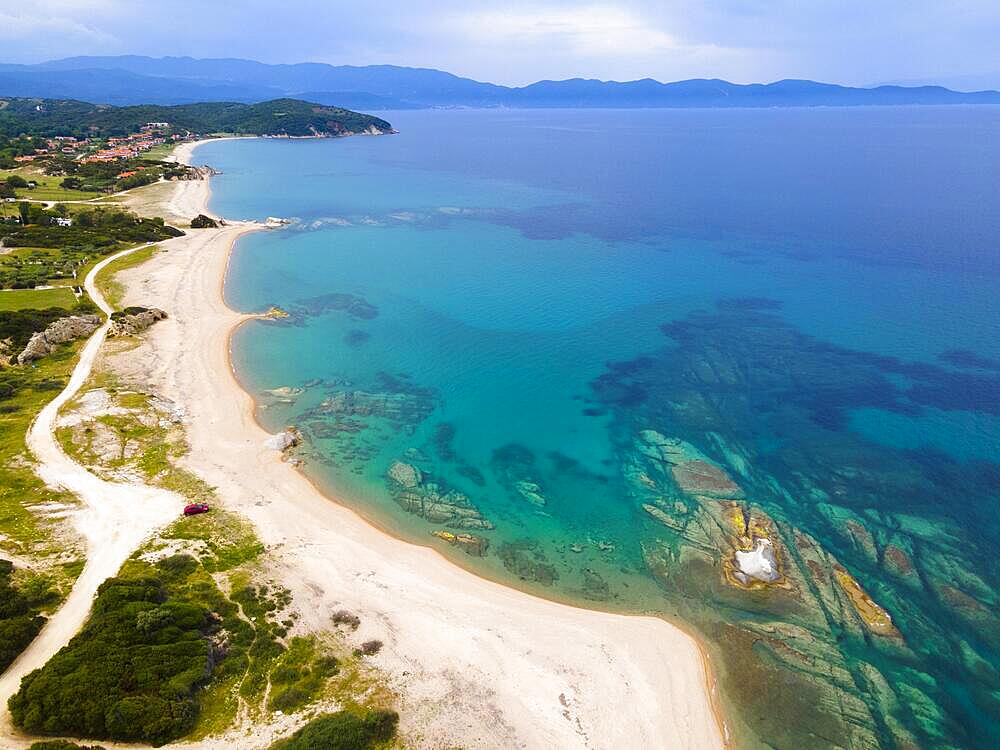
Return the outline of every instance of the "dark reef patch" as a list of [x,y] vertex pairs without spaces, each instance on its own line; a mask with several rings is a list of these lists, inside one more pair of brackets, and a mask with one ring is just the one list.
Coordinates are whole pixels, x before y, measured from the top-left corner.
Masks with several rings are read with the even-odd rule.
[[[665,600],[717,644],[727,666],[727,691],[748,707],[743,716],[755,734],[778,746],[802,746],[795,719],[807,710],[832,745],[933,746],[945,738],[954,746],[993,747],[1000,739],[1000,705],[995,699],[997,671],[982,666],[1000,664],[1000,585],[994,552],[1000,541],[1000,462],[959,460],[936,447],[906,450],[880,444],[849,429],[852,411],[866,407],[920,418],[926,408],[1000,414],[1000,380],[987,362],[963,353],[941,361],[971,365],[961,369],[853,350],[811,337],[788,323],[770,303],[725,301],[712,312],[697,312],[661,326],[667,339],[660,350],[626,362],[610,364],[591,384],[591,403],[608,411],[622,475],[630,478],[630,496],[644,522],[643,553],[650,572],[662,583]],[[720,583],[719,539],[741,527],[755,505],[783,564],[783,588],[742,594]],[[705,461],[723,468],[745,493],[746,501],[696,500],[679,487],[677,468],[658,474],[647,455],[659,441],[662,432],[665,451],[683,464]],[[744,530],[746,550],[755,544],[749,531]],[[636,447],[643,433],[653,442]]]
[[940,360],[956,367],[972,369],[982,369],[987,370],[1000,371],[1000,360],[990,358],[968,350],[960,349],[952,349],[941,353],[938,357]]

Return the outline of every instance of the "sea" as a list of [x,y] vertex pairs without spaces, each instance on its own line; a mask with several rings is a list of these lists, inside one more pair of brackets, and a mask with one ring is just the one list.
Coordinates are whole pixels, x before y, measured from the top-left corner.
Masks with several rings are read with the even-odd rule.
[[[438,549],[461,567],[535,594],[596,609],[660,615],[700,637],[719,683],[724,715],[738,745],[748,747],[1000,747],[1000,106],[698,110],[439,110],[378,113],[398,129],[397,135],[314,140],[225,140],[198,147],[194,160],[214,167],[212,211],[236,219],[289,218],[291,225],[240,239],[226,280],[226,301],[241,312],[281,308],[288,317],[244,325],[233,338],[233,364],[267,430],[300,429],[302,469],[321,487],[391,534]],[[777,579],[741,581],[733,560],[764,537],[774,548]]]

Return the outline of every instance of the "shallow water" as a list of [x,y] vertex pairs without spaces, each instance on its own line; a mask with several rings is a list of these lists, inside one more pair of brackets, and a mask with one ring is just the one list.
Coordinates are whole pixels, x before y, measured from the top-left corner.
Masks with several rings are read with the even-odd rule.
[[[307,436],[307,471],[394,534],[437,546],[466,567],[546,595],[615,610],[662,612],[704,634],[721,679],[733,728],[744,743],[789,747],[860,744],[990,747],[1000,741],[1000,622],[996,616],[1000,421],[1000,191],[1000,108],[947,108],[742,111],[458,111],[390,113],[399,136],[328,141],[227,141],[200,147],[196,157],[224,171],[213,183],[213,210],[233,218],[298,217],[294,227],[241,240],[226,285],[230,304],[246,311],[277,305],[293,314],[287,322],[246,325],[233,345],[238,375],[258,399],[260,420],[273,430],[295,423]],[[742,587],[726,575],[738,542],[728,515],[736,506],[754,529],[774,540],[783,576],[775,585]],[[849,593],[851,576],[892,618],[893,632],[874,631]],[[671,442],[672,460],[658,455],[648,429]]]

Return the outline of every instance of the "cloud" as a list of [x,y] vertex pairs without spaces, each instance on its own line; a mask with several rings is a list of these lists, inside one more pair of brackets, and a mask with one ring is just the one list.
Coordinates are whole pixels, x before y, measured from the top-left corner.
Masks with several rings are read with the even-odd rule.
[[[496,65],[506,59],[507,78],[523,77],[525,82],[545,76],[562,77],[589,75],[600,77],[639,77],[662,74],[672,68],[695,74],[697,67],[715,69],[718,64],[728,64],[746,55],[746,50],[724,47],[711,42],[693,42],[676,33],[664,20],[623,5],[595,4],[585,5],[488,8],[479,10],[462,9],[443,13],[428,21],[427,30],[466,46],[468,57]],[[543,75],[529,72],[533,66]]]
[[0,7],[0,41],[4,56],[0,63],[20,59],[35,60],[39,54],[60,56],[82,52],[91,52],[118,46],[118,39],[95,22],[101,18],[98,11],[110,9],[114,3],[109,0],[83,0],[79,2],[67,0],[37,0],[29,4],[21,4],[8,10]]
[[481,42],[488,41],[504,45],[516,43],[564,45],[581,54],[647,54],[674,50],[681,46],[673,36],[650,26],[626,9],[606,6],[591,6],[574,8],[555,8],[516,12],[496,10],[463,13],[454,18],[451,24],[457,32]]

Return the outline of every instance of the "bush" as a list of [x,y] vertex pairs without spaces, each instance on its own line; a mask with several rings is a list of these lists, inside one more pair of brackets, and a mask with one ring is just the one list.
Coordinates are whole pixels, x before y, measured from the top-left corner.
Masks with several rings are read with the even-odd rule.
[[377,654],[381,649],[383,645],[380,640],[370,640],[361,644],[359,648],[354,651],[354,656],[371,656]]
[[190,227],[195,229],[206,228],[217,228],[218,224],[215,220],[202,214],[200,214],[191,221]]
[[0,672],[5,670],[34,638],[46,620],[38,615],[32,600],[24,591],[14,588],[11,579],[14,568],[13,564],[6,560],[0,560]]
[[360,712],[352,711],[343,711],[318,717],[310,722],[290,736],[273,744],[269,750],[366,750],[394,738],[399,716],[391,711],[369,709]]
[[33,743],[28,750],[104,750],[104,748],[97,746],[85,746],[64,740],[47,740]]
[[163,581],[174,571],[155,568],[155,574],[111,578],[100,587],[91,616],[84,628],[43,667],[27,675],[9,703],[12,720],[20,729],[37,734],[71,734],[76,736],[163,744],[191,730],[197,714],[195,693],[211,674],[208,643],[209,613],[202,607],[167,596]]
[[337,610],[331,617],[332,622],[336,625],[346,625],[356,631],[360,624],[360,618],[347,610]]

